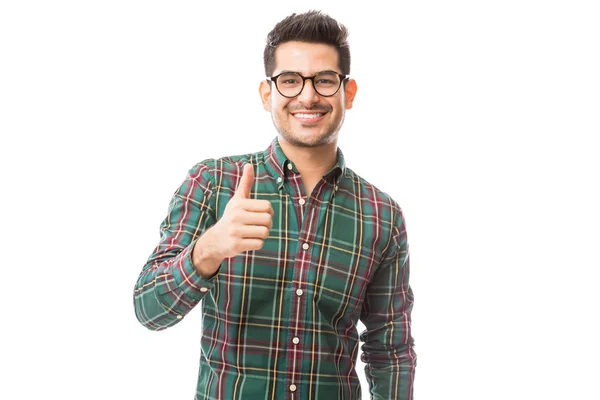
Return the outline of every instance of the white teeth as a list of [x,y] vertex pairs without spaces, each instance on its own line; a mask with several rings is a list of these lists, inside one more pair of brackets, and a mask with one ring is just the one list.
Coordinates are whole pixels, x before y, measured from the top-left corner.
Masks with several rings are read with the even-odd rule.
[[321,117],[324,114],[319,113],[315,114],[304,114],[298,113],[293,115],[298,118],[309,119]]

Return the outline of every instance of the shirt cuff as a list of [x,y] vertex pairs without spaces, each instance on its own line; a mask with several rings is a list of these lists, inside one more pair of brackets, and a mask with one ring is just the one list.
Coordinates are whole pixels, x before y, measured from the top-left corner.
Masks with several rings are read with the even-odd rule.
[[190,298],[198,301],[208,293],[215,285],[215,281],[218,273],[208,279],[201,276],[195,268],[191,259],[192,251],[196,242],[194,240],[190,245],[183,250],[178,256],[173,269],[173,278],[177,288],[183,292]]

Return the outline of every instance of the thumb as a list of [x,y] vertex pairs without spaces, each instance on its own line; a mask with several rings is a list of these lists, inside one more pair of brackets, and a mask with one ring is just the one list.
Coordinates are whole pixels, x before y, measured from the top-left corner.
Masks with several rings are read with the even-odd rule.
[[242,176],[240,180],[236,191],[234,195],[242,198],[249,199],[250,195],[251,188],[254,182],[254,170],[252,164],[245,164],[243,169]]

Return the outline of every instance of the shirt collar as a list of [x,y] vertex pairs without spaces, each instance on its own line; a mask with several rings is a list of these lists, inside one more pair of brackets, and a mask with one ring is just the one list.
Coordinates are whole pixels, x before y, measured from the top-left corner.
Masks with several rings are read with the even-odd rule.
[[[282,149],[279,142],[278,137],[275,137],[265,152],[267,163],[266,163],[269,170],[279,183],[279,187],[281,188],[285,179],[286,172],[289,168],[288,165],[291,165],[291,171],[298,173],[298,172],[295,166],[285,154]],[[346,169],[344,156],[339,146],[337,149],[337,160],[335,166],[328,172],[324,176],[327,181],[333,185],[337,185],[344,174]]]

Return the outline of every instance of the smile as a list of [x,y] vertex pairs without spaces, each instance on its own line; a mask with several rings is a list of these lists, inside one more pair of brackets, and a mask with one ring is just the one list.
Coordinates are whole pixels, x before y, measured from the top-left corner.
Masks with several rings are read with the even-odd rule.
[[321,117],[325,114],[321,113],[306,114],[304,113],[295,113],[297,114],[293,114],[296,118],[305,119],[312,119]]
[[292,116],[298,121],[304,125],[313,125],[321,121],[325,115],[326,113],[327,112],[318,113],[312,112],[314,113],[302,112],[296,112],[298,113],[293,113]]

